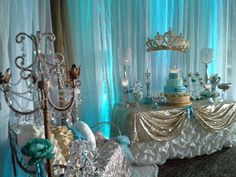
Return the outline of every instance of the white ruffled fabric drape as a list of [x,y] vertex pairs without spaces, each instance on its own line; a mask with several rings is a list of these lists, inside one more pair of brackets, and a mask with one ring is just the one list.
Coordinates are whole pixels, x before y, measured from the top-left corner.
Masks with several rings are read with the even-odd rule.
[[[2,0],[0,3],[0,61],[0,72],[4,72],[10,66],[12,73],[13,83],[19,77],[19,73],[16,73],[15,60],[16,56],[20,55],[22,45],[16,44],[15,39],[16,35],[21,32],[25,32],[29,34],[35,34],[36,31],[51,32],[51,23],[50,6],[50,2],[45,0],[38,0],[34,1],[28,0],[24,0],[20,1],[16,0]],[[0,101],[2,106],[2,110],[0,110],[0,176],[13,176],[13,171],[11,163],[11,158],[10,149],[7,138],[8,136],[7,130],[9,118],[14,118],[13,112],[10,117],[10,112],[6,104],[2,93],[0,93]],[[31,56],[32,54],[32,45],[29,41],[29,43],[25,43],[24,50],[28,55],[25,63],[30,63],[32,60]],[[17,88],[20,90],[23,88],[19,87]]]
[[180,158],[190,158],[201,155],[206,154],[210,154],[222,149],[224,147],[230,147],[236,144],[236,125],[235,123],[227,128],[222,130],[216,131],[209,131],[205,129],[195,120],[186,121],[182,130],[180,134],[175,138],[171,140],[162,142],[158,141],[154,141],[139,143],[137,143],[131,146],[131,151],[134,157],[135,161],[134,163],[139,165],[160,164],[160,165],[165,163],[167,159]]

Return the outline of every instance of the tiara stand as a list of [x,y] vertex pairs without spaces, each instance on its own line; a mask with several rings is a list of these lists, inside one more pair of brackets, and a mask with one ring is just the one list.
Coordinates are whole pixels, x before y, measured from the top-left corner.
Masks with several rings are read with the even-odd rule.
[[170,30],[162,35],[158,32],[156,36],[152,39],[148,38],[147,43],[146,41],[147,51],[148,51],[169,50],[182,52],[186,52],[188,49],[190,45],[190,42],[183,37],[182,33],[181,33],[178,35],[177,35],[173,32],[172,32],[171,28],[168,29]]

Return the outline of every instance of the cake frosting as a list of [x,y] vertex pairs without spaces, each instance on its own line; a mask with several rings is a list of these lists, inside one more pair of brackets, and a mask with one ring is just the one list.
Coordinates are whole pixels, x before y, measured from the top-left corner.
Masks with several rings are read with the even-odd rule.
[[183,85],[183,81],[180,77],[180,74],[178,73],[170,73],[169,75],[169,79],[167,79],[167,84],[164,88],[164,92],[165,94],[169,94],[178,95],[186,93],[186,89]]
[[180,106],[190,105],[191,104],[190,97],[186,90],[185,86],[183,84],[183,80],[180,76],[179,69],[175,68],[171,69],[169,74],[169,78],[167,79],[167,83],[165,87],[164,88],[164,94],[167,99],[167,103]]

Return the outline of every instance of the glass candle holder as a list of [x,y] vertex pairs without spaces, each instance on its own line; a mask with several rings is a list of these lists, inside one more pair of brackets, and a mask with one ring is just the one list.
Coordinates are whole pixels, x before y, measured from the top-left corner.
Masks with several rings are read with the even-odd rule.
[[204,62],[205,66],[205,71],[206,69],[205,74],[205,83],[207,84],[209,78],[208,75],[208,64],[212,62],[213,60],[213,49],[211,48],[205,48],[201,49],[201,60],[203,64]]
[[222,84],[218,84],[218,88],[222,91],[221,96],[222,97],[221,101],[225,101],[226,98],[225,93],[231,86],[231,83],[220,83]]

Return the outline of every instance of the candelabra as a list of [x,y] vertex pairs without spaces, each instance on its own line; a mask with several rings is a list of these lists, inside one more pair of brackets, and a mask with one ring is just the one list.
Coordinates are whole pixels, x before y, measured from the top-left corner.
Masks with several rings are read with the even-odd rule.
[[213,49],[211,48],[205,48],[201,49],[201,60],[203,64],[204,62],[205,66],[205,71],[206,69],[205,74],[205,84],[207,84],[209,79],[208,72],[208,64],[212,62],[213,58]]
[[126,105],[128,102],[128,90],[129,82],[127,74],[127,65],[124,64],[123,66],[123,70],[124,74],[122,81],[122,85],[124,94],[124,104]]
[[119,48],[119,52],[118,55],[120,56],[118,56],[121,61],[121,63],[123,71],[122,76],[123,74],[122,79],[122,83],[124,98],[124,105],[127,106],[128,106],[128,101],[129,85],[128,70],[129,64],[130,66],[131,54],[131,49],[129,48]]
[[[47,44],[54,41],[55,37],[53,33],[40,33],[39,31],[34,35],[29,35],[25,33],[19,33],[16,37],[16,42],[22,45],[21,55],[16,57],[15,62],[16,67],[19,71],[19,80],[15,83],[12,82],[12,77],[11,70],[7,69],[5,73],[0,73],[0,89],[4,94],[5,99],[10,109],[19,115],[30,115],[42,111],[44,124],[45,138],[50,140],[51,134],[50,124],[52,111],[55,111],[65,113],[71,110],[76,101],[76,98],[80,84],[79,78],[80,76],[80,68],[76,67],[76,65],[72,65],[72,67],[69,71],[67,77],[65,77],[65,73],[64,58],[62,54],[58,53],[53,54],[51,51],[47,53],[42,52],[44,43]],[[24,50],[24,43],[27,41],[31,41],[35,49],[32,63],[26,66],[26,54]],[[22,108],[15,98],[15,96],[25,100],[31,102],[31,106]],[[53,176],[52,165],[51,161],[47,159],[47,171],[49,177]],[[15,91],[14,87],[20,86],[24,85],[25,91],[19,92]],[[60,98],[56,100],[52,98],[55,97],[55,89],[59,90],[58,95]],[[65,94],[65,90],[70,90],[70,94]],[[72,118],[72,122],[76,121]],[[35,119],[39,119],[37,116]]]
[[147,69],[147,73],[146,71],[145,76],[146,91],[146,98],[150,98],[151,96],[150,89],[151,81],[150,77],[150,73]]

